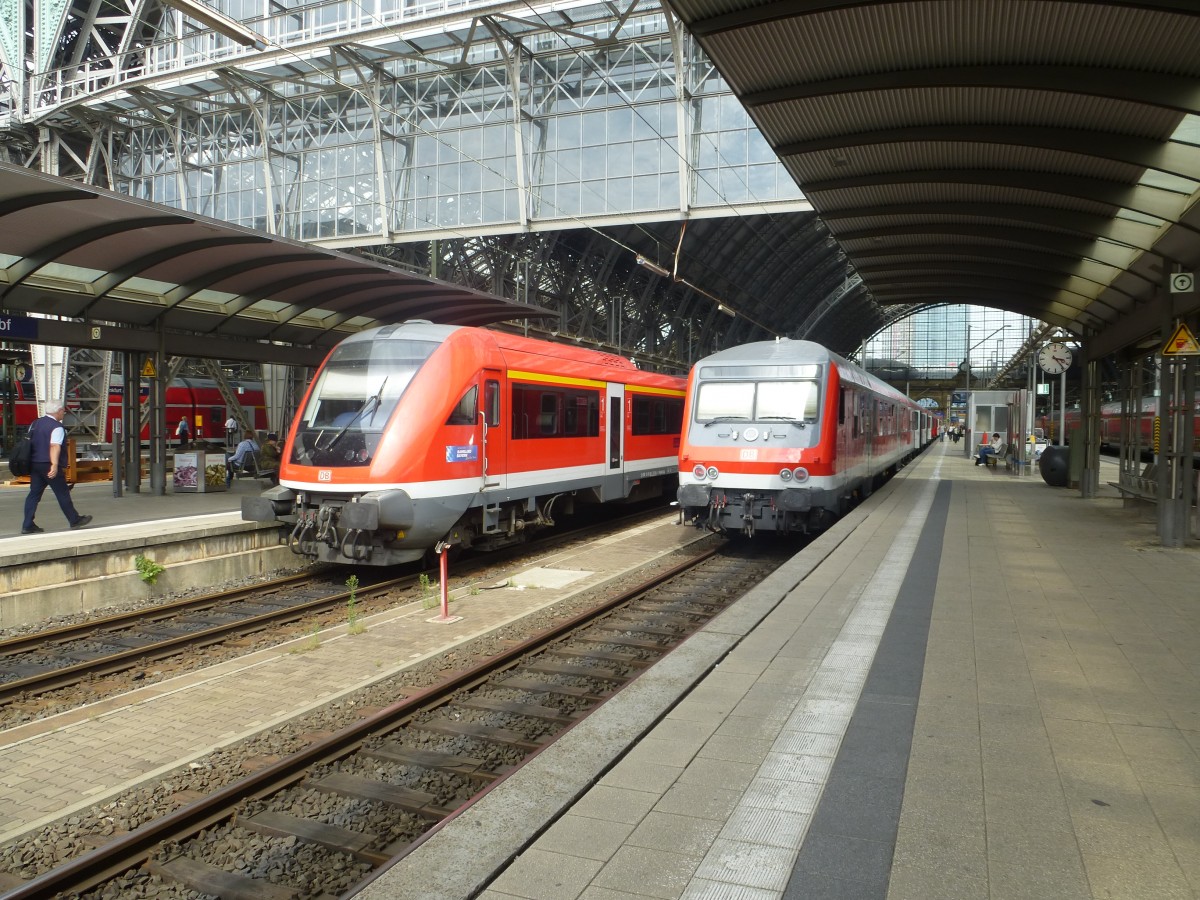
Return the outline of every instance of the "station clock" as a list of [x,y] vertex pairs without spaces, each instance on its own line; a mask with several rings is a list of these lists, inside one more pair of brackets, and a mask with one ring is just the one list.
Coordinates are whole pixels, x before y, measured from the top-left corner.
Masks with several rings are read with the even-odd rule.
[[1073,357],[1071,350],[1062,343],[1055,342],[1047,345],[1040,350],[1038,356],[1038,362],[1040,366],[1047,374],[1056,375],[1060,374],[1070,367]]

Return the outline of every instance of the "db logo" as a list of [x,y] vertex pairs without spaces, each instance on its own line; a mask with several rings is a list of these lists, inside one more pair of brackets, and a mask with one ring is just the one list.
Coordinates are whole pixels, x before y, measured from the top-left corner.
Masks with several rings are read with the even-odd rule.
[[332,479],[332,470],[320,469],[318,472],[318,481],[325,482],[330,482]]

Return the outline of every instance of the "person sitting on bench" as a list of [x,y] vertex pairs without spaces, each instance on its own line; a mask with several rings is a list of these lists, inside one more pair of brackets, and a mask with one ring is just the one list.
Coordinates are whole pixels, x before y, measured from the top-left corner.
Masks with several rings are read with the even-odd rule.
[[244,434],[244,439],[240,442],[232,455],[227,460],[226,484],[230,487],[235,472],[245,466],[248,460],[254,459],[254,455],[260,450],[253,431],[247,430]]
[[990,445],[982,445],[979,450],[979,454],[974,465],[986,464],[989,456],[995,456],[999,455],[1004,445],[1002,441],[999,433],[993,433]]

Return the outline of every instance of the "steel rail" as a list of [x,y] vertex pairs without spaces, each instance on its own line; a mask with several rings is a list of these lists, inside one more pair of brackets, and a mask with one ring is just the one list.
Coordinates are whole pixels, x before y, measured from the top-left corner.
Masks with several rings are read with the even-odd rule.
[[[233,816],[236,804],[248,799],[264,797],[299,781],[312,766],[333,761],[358,749],[370,735],[392,731],[421,710],[438,705],[457,692],[518,663],[521,658],[557,640],[711,558],[719,548],[711,548],[694,557],[612,597],[596,608],[586,611],[430,687],[409,696],[317,742],[180,809],[118,837],[2,895],[2,900],[30,900],[50,897],[63,892],[82,893],[131,868],[144,864],[163,841],[181,839]],[[462,807],[447,816],[452,819]]]

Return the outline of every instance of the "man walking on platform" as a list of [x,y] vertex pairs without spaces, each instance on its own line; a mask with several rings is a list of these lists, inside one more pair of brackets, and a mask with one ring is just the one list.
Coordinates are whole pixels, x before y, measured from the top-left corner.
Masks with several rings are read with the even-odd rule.
[[227,447],[233,447],[237,443],[235,439],[238,431],[238,422],[231,413],[224,425],[226,436],[226,443]]
[[66,479],[64,468],[60,466],[61,458],[66,441],[65,429],[60,425],[66,413],[63,404],[57,401],[47,401],[44,405],[44,414],[30,425],[29,434],[32,447],[32,462],[30,476],[30,490],[25,502],[22,534],[35,534],[45,531],[33,522],[37,508],[46,486],[51,488],[71,528],[82,528],[92,521],[92,515],[80,515],[74,507]]

